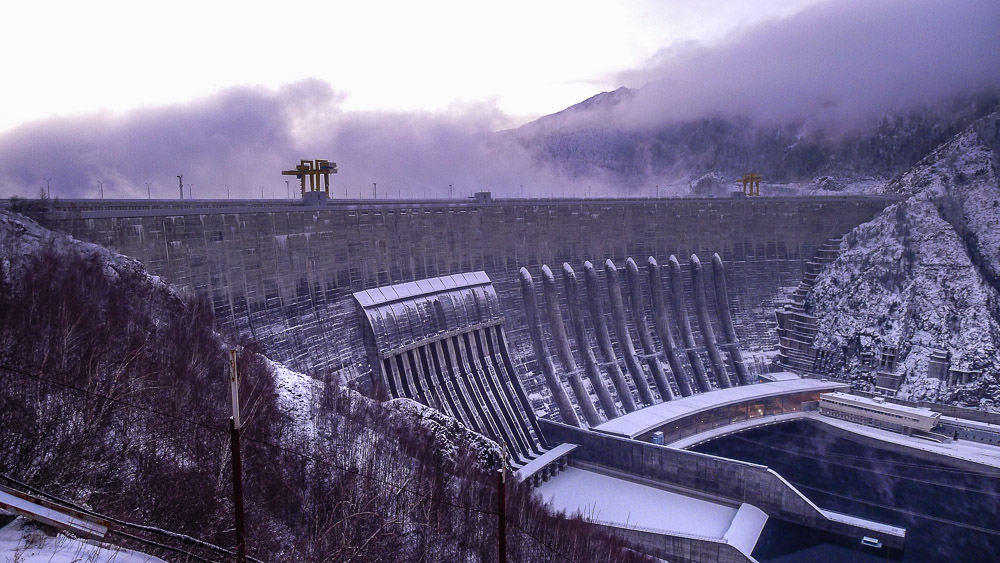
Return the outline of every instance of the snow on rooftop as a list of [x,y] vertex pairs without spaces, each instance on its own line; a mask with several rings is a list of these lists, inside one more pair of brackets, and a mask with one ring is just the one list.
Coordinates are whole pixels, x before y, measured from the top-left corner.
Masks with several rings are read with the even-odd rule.
[[618,527],[643,529],[659,532],[693,536],[721,540],[729,529],[737,513],[737,509],[640,484],[573,467],[569,467],[536,489],[554,509],[572,514],[578,512],[589,520]]
[[824,393],[820,399],[827,397],[830,399],[838,400],[853,404],[864,405],[868,405],[905,413],[921,416],[939,417],[941,415],[928,408],[922,407],[912,407],[895,403],[875,400],[870,398],[839,392],[833,392],[829,393]]
[[615,418],[593,428],[598,431],[629,438],[634,438],[672,421],[696,413],[728,405],[750,400],[787,394],[812,391],[831,391],[848,388],[847,384],[837,382],[793,377],[775,381],[715,390],[653,405]]

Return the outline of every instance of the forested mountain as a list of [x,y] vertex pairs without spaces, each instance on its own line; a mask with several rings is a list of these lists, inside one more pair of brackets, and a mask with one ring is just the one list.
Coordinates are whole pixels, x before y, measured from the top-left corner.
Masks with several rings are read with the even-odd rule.
[[[649,111],[648,92],[624,88],[602,93],[564,110],[502,134],[518,140],[539,162],[556,168],[571,179],[609,182],[624,191],[649,193],[648,188],[656,184],[672,187],[669,193],[682,194],[691,181],[711,172],[734,178],[751,171],[762,174],[767,182],[809,185],[824,176],[834,179],[821,187],[841,190],[854,184],[882,183],[911,166],[943,142],[995,108],[1000,97],[992,90],[963,95],[930,105],[901,108],[872,121],[843,127],[808,119],[762,122],[744,116],[719,112],[694,118],[646,121],[635,113],[641,97],[643,111]],[[669,106],[670,99],[665,98],[656,102]]]

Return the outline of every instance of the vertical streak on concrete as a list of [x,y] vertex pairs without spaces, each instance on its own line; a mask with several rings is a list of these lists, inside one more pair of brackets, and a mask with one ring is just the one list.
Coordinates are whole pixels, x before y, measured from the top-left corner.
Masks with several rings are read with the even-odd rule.
[[674,394],[657,355],[653,341],[646,321],[645,312],[642,302],[642,294],[637,265],[631,257],[626,260],[626,280],[628,287],[633,318],[646,359],[662,399],[666,401],[674,399]]
[[605,269],[613,320],[620,347],[624,357],[627,368],[634,382],[640,398],[643,403],[650,406],[654,403],[644,371],[636,359],[636,352],[627,328],[618,272],[616,265],[608,258],[605,263]]
[[727,285],[724,265],[718,253],[714,253],[712,258],[713,266],[713,273],[717,312],[723,329],[727,349],[740,385],[747,385],[750,381],[749,375],[746,369],[733,324],[729,305]]
[[669,257],[670,275],[670,283],[672,292],[675,315],[681,332],[682,340],[688,359],[694,373],[696,384],[701,392],[711,391],[711,384],[706,375],[703,363],[695,348],[695,343],[688,316],[683,291],[683,280],[679,263],[673,254]]
[[573,356],[569,341],[567,337],[558,300],[558,295],[552,270],[546,265],[542,265],[542,280],[543,290],[549,315],[550,325],[558,354],[565,369],[568,381],[577,399],[578,404],[589,426],[598,426],[602,421],[578,373],[578,367]]
[[595,329],[599,348],[623,407],[626,412],[634,412],[637,408],[634,399],[622,373],[610,339],[604,315],[603,307],[600,296],[599,283],[595,268],[591,262],[587,261],[584,264],[584,276],[591,318]]
[[563,263],[563,278],[566,295],[570,321],[573,327],[578,349],[584,361],[585,371],[594,388],[607,419],[616,418],[619,414],[617,407],[597,365],[596,359],[587,337],[583,318],[584,312],[580,305],[577,280],[574,269],[567,263]]
[[537,311],[538,311],[537,302],[535,295],[533,279],[527,269],[522,267],[520,271],[522,297],[526,313],[529,332],[536,358],[548,386],[564,423],[579,427],[580,421],[568,397],[557,376],[542,337]]
[[693,391],[690,379],[676,353],[674,337],[670,326],[661,286],[660,268],[654,257],[650,256],[647,262],[647,274],[654,314],[654,324],[664,350],[665,355],[676,380],[681,395],[685,397],[693,395]]
[[690,258],[692,287],[700,329],[709,357],[712,368],[719,386],[723,388],[729,388],[733,386],[725,368],[710,319],[704,285],[704,276],[700,259],[693,253]]

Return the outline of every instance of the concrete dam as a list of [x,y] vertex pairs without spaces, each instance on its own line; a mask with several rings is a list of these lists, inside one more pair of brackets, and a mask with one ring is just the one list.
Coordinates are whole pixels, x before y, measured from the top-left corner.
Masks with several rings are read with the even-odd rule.
[[726,513],[714,535],[602,523],[625,532],[625,540],[651,554],[696,560],[747,561],[768,516],[851,537],[879,533],[888,546],[901,549],[904,530],[822,510],[768,468],[649,443],[652,430],[676,428],[681,417],[698,414],[700,397],[737,397],[726,408],[748,410],[766,404],[796,410],[839,384],[774,380],[774,360],[780,360],[777,311],[794,300],[818,253],[859,224],[868,221],[897,199],[878,196],[829,197],[464,201],[330,201],[320,205],[281,201],[59,201],[37,206],[29,214],[44,225],[141,260],[152,274],[210,301],[220,325],[259,339],[269,357],[327,382],[347,384],[366,394],[409,398],[439,410],[505,446],[520,479],[539,485],[573,462],[574,467],[670,486],[707,497],[705,513]]
[[[756,359],[776,349],[774,310],[794,291],[810,258],[827,241],[868,220],[894,200],[884,197],[849,196],[839,197],[619,200],[518,200],[483,203],[460,201],[331,202],[324,206],[307,206],[268,200],[228,201],[62,200],[30,214],[46,226],[116,250],[142,261],[150,272],[210,300],[220,324],[261,340],[270,356],[301,372],[369,388],[372,374],[351,294],[365,289],[466,272],[486,271],[496,289],[511,347],[512,360],[528,375],[524,386],[533,395],[542,388],[541,374],[532,357],[520,290],[519,269],[524,266],[537,276],[543,263],[558,268],[565,262],[581,270],[585,260],[600,265],[608,258],[621,265],[630,255],[643,264],[649,255],[665,264],[670,255],[678,256],[685,274],[692,253],[707,259],[717,252],[726,265],[734,328],[747,357],[748,370],[756,370]],[[697,319],[692,296],[688,297],[690,319]],[[708,291],[709,307],[714,309],[714,292]],[[604,284],[604,268],[598,268],[599,283]],[[699,327],[693,333],[700,343]]]

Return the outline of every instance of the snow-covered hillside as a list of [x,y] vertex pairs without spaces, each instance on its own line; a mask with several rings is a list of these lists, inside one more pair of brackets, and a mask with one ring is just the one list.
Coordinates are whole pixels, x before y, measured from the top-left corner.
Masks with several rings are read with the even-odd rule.
[[[843,239],[840,257],[823,271],[807,299],[807,311],[816,316],[820,330],[815,343],[818,347],[848,351],[839,368],[858,382],[870,383],[873,369],[861,363],[864,352],[877,357],[883,345],[899,347],[899,372],[906,375],[898,397],[959,403],[991,409],[1000,404],[1000,300],[996,281],[1000,266],[1000,190],[997,171],[998,154],[990,137],[1000,119],[1000,113],[993,113],[954,138],[888,185],[889,190],[912,197],[887,209],[872,221],[856,228]],[[965,385],[949,387],[927,376],[927,360],[933,349],[950,351],[952,368],[982,372],[978,378]]]
[[0,510],[0,523],[7,523],[0,526],[0,562],[35,563],[165,563],[161,559],[146,554],[91,540],[84,540],[58,532],[51,528],[33,522],[22,517],[16,517]]

